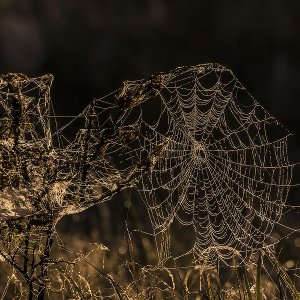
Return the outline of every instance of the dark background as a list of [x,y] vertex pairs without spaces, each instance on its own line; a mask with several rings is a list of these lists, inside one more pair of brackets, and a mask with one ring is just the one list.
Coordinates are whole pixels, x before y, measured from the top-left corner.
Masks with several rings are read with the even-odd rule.
[[191,1],[173,0],[129,0],[125,1],[117,0],[102,1],[98,0],[0,0],[0,73],[11,72],[22,72],[34,76],[52,72],[55,77],[52,95],[58,113],[76,114],[94,97],[100,97],[119,87],[122,81],[147,77],[156,72],[167,71],[177,66],[213,62],[218,62],[232,69],[240,80],[254,96],[291,130],[300,136],[300,128],[298,124],[298,113],[300,109],[299,92],[300,76],[300,4],[298,0],[290,1],[268,0],[228,1],[196,0]]
[[[57,114],[77,114],[95,97],[100,97],[119,87],[124,80],[145,78],[154,73],[170,70],[178,66],[214,62],[223,64],[231,69],[254,97],[294,133],[300,138],[299,114],[300,110],[300,1],[258,0],[238,1],[228,0],[224,1],[200,0],[187,1],[179,0],[110,0],[106,1],[94,0],[0,0],[0,73],[13,72],[22,72],[34,77],[51,72],[55,77],[52,95]],[[115,202],[112,213],[110,207],[95,208],[78,216],[68,218],[62,223],[62,227],[78,232],[78,226],[71,226],[71,220],[79,224],[81,229],[96,241],[100,232],[112,235],[121,231],[113,220],[124,213],[120,205]]]

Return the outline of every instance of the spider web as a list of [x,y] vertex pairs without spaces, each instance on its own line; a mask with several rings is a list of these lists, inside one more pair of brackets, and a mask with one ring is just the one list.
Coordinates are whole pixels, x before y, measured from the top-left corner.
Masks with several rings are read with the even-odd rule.
[[[286,206],[285,205],[297,163],[293,159],[288,146],[295,142],[294,137],[249,94],[229,69],[215,64],[208,64],[192,67],[184,67],[152,77],[148,80],[130,81],[125,82],[123,88],[114,94],[116,104],[106,99],[94,102],[85,110],[84,115],[88,118],[93,114],[95,123],[100,124],[110,132],[110,136],[103,145],[100,156],[104,158],[91,163],[91,167],[95,175],[94,179],[110,189],[119,181],[126,181],[137,188],[148,211],[157,245],[160,263],[164,264],[171,258],[177,261],[189,255],[192,263],[213,263],[217,258],[230,259],[237,250],[244,257],[249,257],[252,252],[266,246],[267,237],[271,244],[277,241],[269,237],[275,225],[279,225]],[[175,230],[183,231],[183,227],[187,227],[194,239],[192,247],[184,252],[175,254],[171,251],[172,245],[171,231],[174,224],[179,224]],[[99,145],[98,133],[92,137],[93,145]],[[110,114],[108,118],[102,114]]]
[[0,77],[0,219],[5,220],[14,217],[22,216],[36,213],[50,205],[48,189],[51,185],[51,176],[53,168],[54,152],[53,148],[49,116],[51,112],[50,89],[53,77],[49,74],[39,78],[29,79],[26,75],[20,74],[8,74]]
[[[228,260],[238,253],[244,258],[249,257],[255,251],[277,241],[269,237],[275,226],[281,226],[290,232],[295,231],[281,221],[285,210],[291,208],[286,202],[290,188],[297,185],[293,180],[298,165],[289,149],[296,139],[249,94],[229,69],[216,64],[205,64],[192,67],[184,67],[153,76],[146,80],[126,81],[122,88],[103,98],[92,102],[82,113],[75,117],[55,116],[49,95],[52,79],[50,75],[31,79],[19,74],[10,74],[1,77],[0,85],[1,107],[1,200],[0,218],[7,221],[27,217],[35,224],[45,226],[67,214],[79,212],[97,203],[109,200],[116,194],[127,188],[137,189],[146,207],[153,229],[160,265],[165,265],[171,259],[184,264],[213,264],[217,259]],[[171,230],[183,231],[187,227],[192,240],[189,248],[178,252],[174,250]],[[70,137],[74,131],[78,132],[75,138]]]

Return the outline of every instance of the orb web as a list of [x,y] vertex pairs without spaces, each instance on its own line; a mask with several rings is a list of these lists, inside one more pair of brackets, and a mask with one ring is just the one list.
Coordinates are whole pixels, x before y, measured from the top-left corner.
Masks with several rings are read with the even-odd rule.
[[[193,67],[184,67],[143,80],[125,82],[123,88],[115,93],[115,104],[102,99],[95,102],[89,108],[93,107],[97,122],[102,122],[105,109],[110,112],[110,129],[112,138],[107,140],[103,160],[97,160],[94,165],[96,175],[98,166],[105,167],[105,172],[101,169],[101,177],[105,174],[102,180],[112,179],[105,182],[116,182],[116,176],[123,180],[128,180],[137,188],[149,214],[158,250],[160,262],[163,264],[172,258],[178,261],[189,261],[194,263],[213,262],[216,258],[229,259],[236,250],[245,258],[255,250],[262,248],[276,224],[280,224],[281,218],[292,181],[293,170],[297,164],[292,161],[288,149],[293,136],[250,95],[229,69],[215,64],[207,64]],[[180,231],[187,227],[193,240],[192,245],[180,253],[172,252],[172,239],[170,232],[176,223],[175,230]]]

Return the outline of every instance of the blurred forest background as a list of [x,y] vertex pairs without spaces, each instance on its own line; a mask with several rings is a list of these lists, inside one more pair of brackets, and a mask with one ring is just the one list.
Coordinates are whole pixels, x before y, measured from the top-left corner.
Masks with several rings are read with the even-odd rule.
[[[78,0],[0,0],[0,73],[13,72],[22,72],[34,77],[51,72],[55,78],[51,96],[58,115],[76,115],[94,98],[100,97],[121,86],[122,81],[138,79],[179,66],[213,62],[218,62],[230,68],[254,97],[291,131],[300,137],[299,115],[300,107],[300,1],[296,0],[281,1],[277,0],[220,1],[196,0],[185,1],[179,0],[111,0],[107,1],[93,0],[82,1]],[[78,215],[66,217],[59,225],[60,233],[71,236],[75,234],[81,239],[104,243],[110,248],[118,247],[120,254],[126,250],[120,244],[124,236],[124,227],[119,220],[125,218],[129,204],[126,200],[116,199],[107,204],[92,208]],[[131,216],[139,226],[144,226],[143,216],[138,205]]]

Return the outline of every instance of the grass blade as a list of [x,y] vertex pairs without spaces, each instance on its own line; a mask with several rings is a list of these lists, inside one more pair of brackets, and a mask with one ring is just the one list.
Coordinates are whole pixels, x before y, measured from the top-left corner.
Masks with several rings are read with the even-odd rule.
[[259,252],[258,261],[257,261],[256,278],[256,300],[261,300],[260,281],[261,281],[261,262],[262,264],[261,256],[261,252]]
[[245,271],[243,275],[244,279],[244,283],[246,288],[246,292],[247,294],[248,300],[253,300],[250,288],[248,277]]

